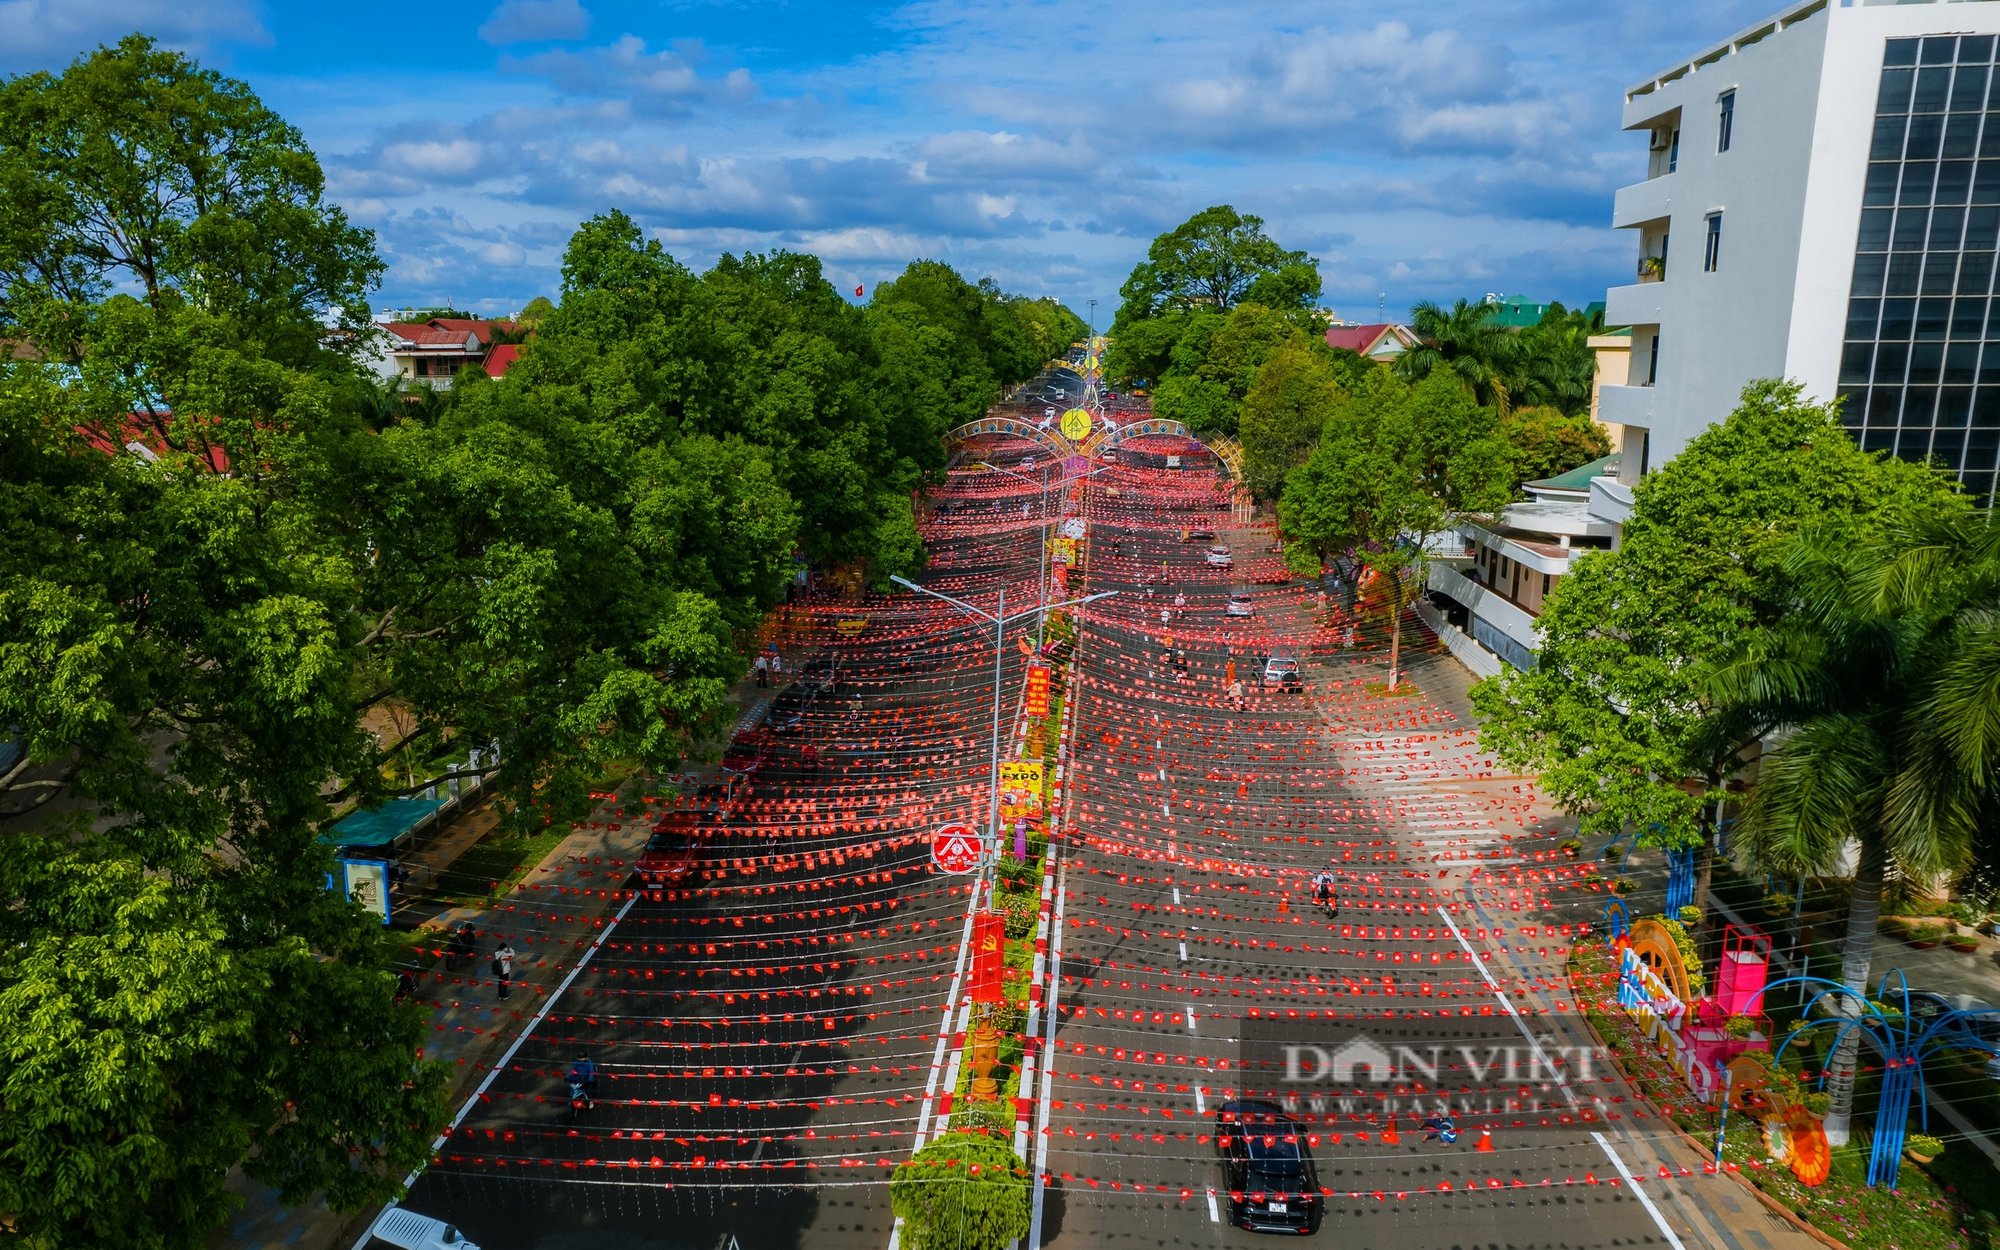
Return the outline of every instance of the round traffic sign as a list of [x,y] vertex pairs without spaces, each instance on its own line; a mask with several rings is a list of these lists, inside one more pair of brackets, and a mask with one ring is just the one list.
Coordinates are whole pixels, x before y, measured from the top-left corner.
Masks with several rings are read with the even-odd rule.
[[1087,437],[1091,430],[1091,415],[1087,410],[1080,408],[1071,408],[1062,415],[1060,428],[1064,438],[1077,443]]
[[977,832],[964,823],[952,822],[938,827],[932,834],[931,853],[933,864],[944,872],[952,874],[966,874],[977,868],[982,858],[981,838]]
[[1063,521],[1061,528],[1061,535],[1066,538],[1077,540],[1082,539],[1086,533],[1085,522],[1080,518],[1070,518]]

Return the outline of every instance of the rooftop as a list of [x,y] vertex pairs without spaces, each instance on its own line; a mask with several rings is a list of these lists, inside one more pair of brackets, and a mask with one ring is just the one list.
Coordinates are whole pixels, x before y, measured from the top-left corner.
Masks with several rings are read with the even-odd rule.
[[1561,494],[1572,494],[1579,498],[1587,496],[1590,480],[1596,477],[1616,474],[1619,470],[1620,458],[1616,452],[1563,473],[1524,484],[1531,493],[1547,492]]

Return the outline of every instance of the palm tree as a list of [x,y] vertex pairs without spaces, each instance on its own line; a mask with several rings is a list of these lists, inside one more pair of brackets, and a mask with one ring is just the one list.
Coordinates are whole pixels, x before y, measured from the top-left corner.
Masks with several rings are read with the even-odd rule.
[[1460,378],[1482,406],[1495,406],[1504,416],[1510,407],[1506,379],[1517,347],[1516,338],[1509,330],[1493,322],[1495,305],[1458,299],[1449,312],[1433,301],[1421,301],[1411,309],[1411,328],[1419,343],[1395,360],[1394,370],[1405,382],[1417,382],[1436,369],[1445,368]]
[[[1831,873],[1851,850],[1856,854],[1840,977],[1856,995],[1866,998],[1883,884],[1892,879],[1929,883],[1963,869],[1980,831],[1983,807],[1990,813],[2000,761],[2000,528],[1989,511],[1902,522],[1860,541],[1824,534],[1802,538],[1789,549],[1783,567],[1796,588],[1795,612],[1744,648],[1713,675],[1716,695],[1754,717],[1784,726],[1777,747],[1764,756],[1742,826],[1752,861],[1784,874]],[[1828,1062],[1829,1139],[1844,1143],[1851,1118],[1859,1030],[1849,1032]]]

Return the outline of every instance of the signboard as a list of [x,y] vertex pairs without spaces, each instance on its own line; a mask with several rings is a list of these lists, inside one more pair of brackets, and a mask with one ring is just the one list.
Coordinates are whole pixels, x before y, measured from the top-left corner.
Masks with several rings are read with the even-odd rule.
[[1085,535],[1086,529],[1084,519],[1072,517],[1063,521],[1061,527],[1061,536],[1073,540],[1081,540]]
[[1071,442],[1080,442],[1091,433],[1091,415],[1086,409],[1073,408],[1064,412],[1061,419],[1060,429],[1063,436]]
[[1043,794],[1043,768],[1040,762],[1017,761],[1002,763],[1001,771],[1000,811],[1003,833],[1012,828],[1016,821],[1026,820],[1032,822],[1040,819]]
[[1052,557],[1058,564],[1065,565],[1074,564],[1077,550],[1077,539],[1068,537],[1058,537],[1051,542]]
[[366,911],[379,917],[384,926],[390,924],[389,877],[388,865],[383,861],[340,858],[337,862],[341,888],[344,895]]
[[982,841],[978,833],[965,824],[954,822],[939,826],[932,834],[931,855],[934,866],[949,874],[960,875],[971,872],[977,868],[982,858]]
[[1003,977],[1005,944],[1004,917],[990,910],[982,910],[974,915],[973,954],[970,982],[971,999],[974,1003],[989,1004],[1003,1002]]
[[[1049,708],[1050,672],[1045,665],[1032,665],[1027,669],[1025,696],[1026,712],[1031,716],[1047,716]],[[1006,775],[1003,764],[1003,782]]]

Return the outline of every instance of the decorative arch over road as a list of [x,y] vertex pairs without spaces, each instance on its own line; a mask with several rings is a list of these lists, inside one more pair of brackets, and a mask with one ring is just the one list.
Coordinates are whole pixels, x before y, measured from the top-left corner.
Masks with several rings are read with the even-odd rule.
[[1063,437],[1058,429],[1011,415],[993,414],[948,431],[946,441],[955,445],[983,435],[1003,435],[1028,439],[1059,459],[1078,454],[1092,456],[1105,447],[1114,448],[1128,438],[1155,435],[1180,437],[1201,444],[1222,464],[1232,479],[1240,476],[1241,446],[1234,439],[1225,436],[1211,441],[1198,437],[1182,422],[1166,418],[1146,417],[1115,423],[1108,430],[1098,416],[1089,436],[1076,444]]
[[960,426],[946,433],[946,442],[952,444],[962,443],[983,435],[1003,435],[1028,439],[1043,448],[1053,457],[1062,458],[1075,453],[1075,447],[1052,429],[1045,429],[1030,421],[1017,417],[1002,415],[991,415]]

